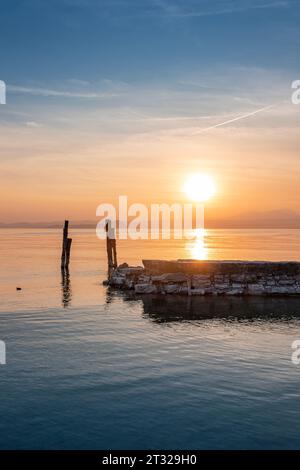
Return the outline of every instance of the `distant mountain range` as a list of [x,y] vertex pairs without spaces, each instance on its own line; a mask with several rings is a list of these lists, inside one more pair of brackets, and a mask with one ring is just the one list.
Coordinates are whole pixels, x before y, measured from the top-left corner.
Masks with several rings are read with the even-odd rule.
[[[289,210],[273,210],[275,211],[261,212],[252,212],[241,214],[232,218],[222,219],[213,219],[206,214],[205,223],[206,228],[271,228],[295,228],[300,229],[300,214]],[[46,228],[50,229],[61,228],[63,227],[63,221],[51,221],[49,222],[28,222],[0,223],[0,228]],[[94,229],[96,227],[97,221],[74,221],[70,220],[70,227],[75,228],[90,228]]]
[[[6,223],[0,222],[0,229],[3,228],[47,228],[49,229],[62,228],[64,224],[64,221],[50,221],[48,222],[24,222]],[[73,228],[95,228],[97,221],[70,221],[70,226]]]
[[205,220],[207,228],[296,228],[300,228],[300,215],[296,212],[288,210],[272,210],[274,211],[262,212],[254,212],[244,213],[234,217],[226,219],[212,219],[207,216]]

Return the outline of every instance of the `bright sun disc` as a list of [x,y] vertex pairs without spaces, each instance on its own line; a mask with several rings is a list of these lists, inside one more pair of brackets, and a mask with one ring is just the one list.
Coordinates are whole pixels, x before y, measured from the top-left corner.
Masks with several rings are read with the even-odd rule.
[[195,174],[190,177],[186,182],[184,186],[184,191],[189,198],[195,201],[202,202],[206,201],[214,195],[215,191],[215,185],[213,179],[209,175],[201,174]]

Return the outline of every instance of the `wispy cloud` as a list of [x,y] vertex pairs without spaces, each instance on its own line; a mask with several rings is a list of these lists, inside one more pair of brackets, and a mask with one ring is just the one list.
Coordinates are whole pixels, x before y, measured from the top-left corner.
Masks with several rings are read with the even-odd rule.
[[[277,0],[261,2],[263,1],[245,1],[241,0],[237,1],[228,1],[218,2],[215,6],[215,8],[211,8],[211,2],[207,3],[205,2],[201,4],[202,8],[198,9],[199,3],[193,8],[187,9],[185,4],[174,3],[164,0],[155,0],[155,4],[159,7],[166,16],[176,18],[181,18],[198,17],[237,13],[255,9],[282,8],[290,7],[293,0]],[[208,5],[208,9],[204,7]]]
[[7,88],[8,92],[34,95],[35,96],[53,97],[70,98],[95,99],[99,99],[110,98],[116,96],[116,93],[90,92],[82,92],[63,90],[58,90],[45,88],[33,87],[26,87],[22,86],[8,85]]
[[42,127],[43,126],[39,123],[35,121],[27,121],[26,124],[27,127],[36,128]]
[[290,7],[297,0],[198,0],[60,0],[59,3],[63,3],[67,7],[73,7],[87,9],[96,13],[100,11],[102,15],[105,14],[107,18],[115,18],[120,16],[124,18],[133,17],[163,17],[176,19],[219,15],[243,12],[256,9],[283,8]]

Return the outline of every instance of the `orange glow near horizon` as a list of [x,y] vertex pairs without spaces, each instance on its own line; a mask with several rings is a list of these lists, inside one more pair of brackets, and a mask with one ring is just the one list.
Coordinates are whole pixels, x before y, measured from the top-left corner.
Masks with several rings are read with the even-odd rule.
[[[0,195],[2,203],[0,207],[0,222],[43,222],[60,221],[66,218],[75,221],[96,221],[96,207],[103,202],[117,204],[118,195],[127,195],[129,203],[142,203],[148,205],[155,203],[191,202],[191,198],[181,190],[188,175],[196,175],[200,168],[204,175],[211,175],[214,185],[214,193],[207,187],[201,200],[205,199],[205,215],[208,222],[228,221],[232,218],[251,215],[251,220],[261,220],[260,214],[280,210],[287,219],[295,220],[293,213],[299,212],[300,202],[299,182],[300,170],[297,142],[298,134],[280,132],[270,129],[239,128],[239,132],[228,129],[210,131],[206,134],[185,138],[172,132],[163,134],[154,131],[148,135],[125,135],[117,139],[110,136],[87,135],[83,132],[66,134],[62,129],[54,134],[46,127],[24,129],[21,133],[18,129],[10,130],[0,126],[0,136],[4,157],[0,163],[1,180]],[[197,185],[191,185],[190,196],[197,195]],[[207,200],[208,195],[214,196]]]

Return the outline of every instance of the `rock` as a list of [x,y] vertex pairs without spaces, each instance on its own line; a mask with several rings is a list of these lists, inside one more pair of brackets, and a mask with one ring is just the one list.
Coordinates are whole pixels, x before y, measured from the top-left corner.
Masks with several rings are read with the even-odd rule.
[[242,284],[240,283],[235,282],[233,283],[232,283],[231,287],[232,289],[236,289],[243,290],[245,285],[246,284]]
[[120,268],[120,266],[117,270],[117,274],[118,273],[125,276],[126,275],[137,275],[142,273],[143,271],[144,273],[144,268],[140,267],[130,267],[130,266],[128,267]]
[[265,291],[267,295],[282,295],[286,294],[286,289],[285,287],[273,286],[266,286]]
[[246,279],[246,275],[244,274],[232,274],[231,276],[231,280],[233,284],[236,283],[240,283],[238,284],[245,283]]
[[165,274],[160,274],[162,275],[153,275],[151,278],[152,282],[155,283],[161,283],[165,282]]
[[162,283],[160,284],[169,283],[183,283],[187,282],[188,278],[189,277],[184,274],[180,273],[167,273],[165,274],[152,276],[152,278],[151,278],[153,283]]
[[178,286],[178,292],[176,292],[180,295],[188,295],[189,290],[188,287],[182,284]]
[[245,291],[243,288],[233,288],[226,291],[226,295],[231,295],[235,296],[244,295]]
[[179,294],[180,292],[180,287],[178,285],[174,284],[168,284],[163,287],[165,294]]
[[[214,275],[214,282],[217,283],[223,283],[225,280],[227,276],[218,274]],[[229,277],[228,280],[229,282]]]
[[146,283],[150,283],[151,278],[150,277],[149,275],[145,275],[143,274],[138,277],[138,282],[136,283],[142,284]]
[[193,288],[195,289],[191,289],[190,294],[193,295],[198,295],[202,296],[205,295],[205,289],[201,288]]
[[256,283],[257,281],[257,276],[256,274],[252,274],[248,273],[246,274],[245,275],[245,281],[249,283]]
[[269,287],[266,287],[266,293],[269,295],[292,295],[299,294],[300,292],[300,288],[299,288],[296,286],[273,286]]
[[134,281],[131,279],[126,278],[124,283],[124,287],[127,289],[129,289],[129,290],[134,288]]
[[122,269],[127,268],[130,266],[126,263],[122,263],[122,264],[118,266],[118,269]]
[[220,290],[221,291],[229,289],[231,287],[229,283],[218,283],[214,285],[214,287],[216,290]]
[[138,294],[153,294],[157,292],[156,286],[151,284],[136,284],[134,288],[135,292]]
[[121,276],[115,275],[111,278],[110,283],[112,285],[119,286],[123,286],[125,283],[125,276]]
[[291,286],[295,285],[295,283],[294,279],[283,279],[279,280],[279,285],[284,286]]
[[259,284],[251,284],[249,285],[248,286],[248,294],[253,295],[263,295],[265,293],[265,289],[263,285]]
[[192,287],[197,288],[204,289],[202,288],[207,288],[211,286],[211,280],[210,275],[196,275],[192,276]]
[[205,291],[205,295],[213,295],[214,293],[214,287],[212,286],[209,287],[204,289]]
[[176,283],[184,283],[188,281],[188,276],[182,273],[171,273],[169,274],[165,274],[165,282]]

